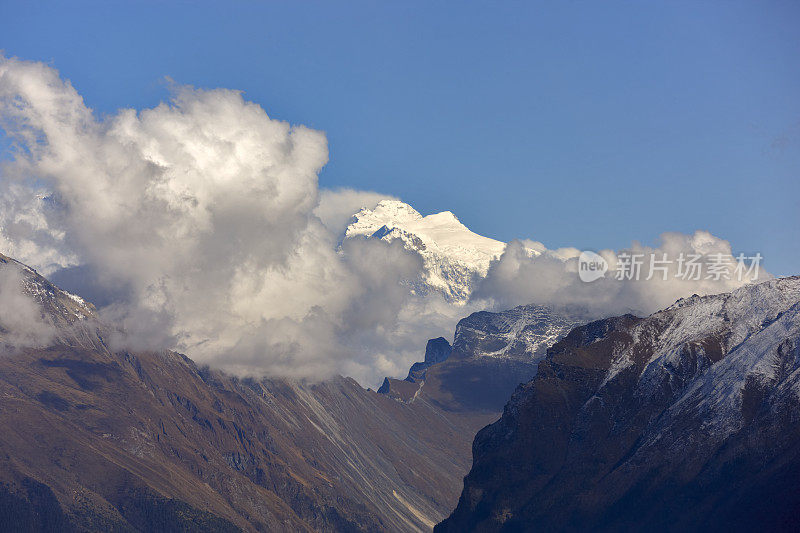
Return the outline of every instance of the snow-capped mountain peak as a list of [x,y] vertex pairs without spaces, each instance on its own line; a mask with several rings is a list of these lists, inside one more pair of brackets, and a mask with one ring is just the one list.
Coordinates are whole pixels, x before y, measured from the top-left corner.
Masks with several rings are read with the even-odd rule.
[[373,209],[364,208],[354,215],[345,233],[345,238],[377,238],[389,242],[400,239],[407,249],[417,252],[422,256],[425,267],[423,279],[414,284],[416,291],[439,291],[450,301],[458,303],[466,302],[476,283],[487,274],[491,261],[500,257],[505,249],[506,243],[479,235],[471,231],[450,211],[423,216],[411,206],[399,200],[383,200]]
[[378,230],[381,226],[389,224],[394,225],[403,224],[422,219],[422,215],[409,205],[399,200],[383,200],[377,204],[374,209],[363,208],[357,213],[353,217],[351,224],[346,229],[345,236],[350,237],[358,235],[364,236],[368,236]]

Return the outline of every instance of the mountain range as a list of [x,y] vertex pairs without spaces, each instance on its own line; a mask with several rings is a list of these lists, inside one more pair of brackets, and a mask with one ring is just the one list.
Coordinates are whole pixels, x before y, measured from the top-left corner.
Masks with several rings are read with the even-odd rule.
[[[103,322],[92,304],[57,287],[28,266],[0,254],[0,292],[9,306],[0,310],[0,425],[0,521],[8,530],[31,531],[415,531],[640,530],[785,530],[797,527],[800,432],[800,277],[774,279],[715,296],[691,296],[647,317],[627,315],[592,321],[583,309],[530,304],[499,312],[478,311],[457,322],[452,343],[444,337],[428,340],[422,360],[412,365],[404,379],[387,377],[377,392],[363,387],[351,378],[338,376],[322,381],[240,378],[200,365],[174,351],[134,352],[115,347],[116,326]],[[417,289],[440,292],[456,303],[467,298],[492,248],[449,217],[423,217],[396,201],[356,214],[345,238],[398,239],[424,256],[427,273]],[[448,265],[458,265],[463,275],[432,281]],[[386,211],[401,228],[387,225]]]
[[[571,323],[547,308],[520,308],[507,313],[477,313],[459,322],[452,348],[446,339],[431,339],[426,352],[427,368],[412,367],[407,385],[424,388],[424,393],[404,397],[367,390],[350,378],[336,377],[319,383],[282,379],[239,379],[209,368],[199,367],[186,356],[171,351],[135,353],[111,349],[108,341],[114,329],[100,320],[91,304],[56,287],[31,268],[1,255],[0,263],[19,277],[24,297],[35,304],[49,333],[44,344],[15,349],[0,359],[0,422],[6,430],[0,436],[0,520],[21,530],[127,531],[160,529],[209,531],[230,530],[426,531],[454,508],[463,476],[469,468],[471,438],[478,429],[497,418],[507,397],[524,378],[514,374],[520,367],[529,373],[544,344],[567,332]],[[0,341],[10,345],[12,330],[0,330]],[[483,397],[476,399],[464,391],[482,389]]]
[[435,531],[510,531],[538,529],[553,531],[622,531],[646,529],[660,531],[772,531],[797,529],[800,494],[796,489],[800,470],[800,276],[745,286],[731,293],[704,297],[692,296],[644,319],[629,315],[597,321],[576,328],[549,349],[534,379],[519,387],[505,407],[501,419],[478,433],[473,444],[474,461],[456,510]]

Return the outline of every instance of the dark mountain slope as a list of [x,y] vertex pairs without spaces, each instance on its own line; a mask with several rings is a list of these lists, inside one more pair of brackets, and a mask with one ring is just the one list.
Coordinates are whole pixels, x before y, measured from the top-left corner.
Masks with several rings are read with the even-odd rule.
[[318,384],[283,380],[241,380],[196,366],[190,359],[175,353],[131,353],[110,351],[103,342],[105,327],[98,323],[91,306],[58,289],[30,269],[3,257],[4,264],[20,275],[25,294],[39,305],[43,323],[56,329],[46,348],[9,349],[14,331],[0,329],[0,344],[7,344],[0,360],[0,518],[9,527],[21,530],[170,531],[280,530],[403,531],[429,530],[454,504],[469,461],[469,443],[474,432],[492,419],[484,413],[445,413],[423,400],[409,405],[364,389],[351,379],[336,378]]
[[436,531],[596,530],[625,531],[783,530],[800,528],[798,483],[800,475],[800,278],[788,278],[745,287],[729,294],[681,300],[669,308],[644,319],[628,316],[599,321],[577,328],[549,350],[534,379],[516,391],[500,420],[480,432],[473,443],[474,463],[455,511]]

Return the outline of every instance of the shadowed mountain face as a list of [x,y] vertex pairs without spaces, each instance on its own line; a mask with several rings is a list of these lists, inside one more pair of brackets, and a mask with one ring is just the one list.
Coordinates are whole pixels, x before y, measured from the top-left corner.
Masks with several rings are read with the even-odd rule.
[[452,352],[452,348],[449,342],[442,337],[431,339],[427,342],[424,361],[415,363],[410,369],[406,381],[413,383],[424,380],[427,369],[436,364],[441,363],[447,360]]
[[[126,353],[108,349],[92,306],[58,289],[33,271],[4,257],[0,259],[20,275],[25,294],[39,306],[44,325],[56,330],[47,347],[6,349],[0,363],[0,520],[5,529],[57,531],[81,530],[104,531],[166,530],[207,531],[248,530],[427,531],[453,508],[469,464],[471,435],[495,416],[484,413],[446,413],[423,398],[410,405],[364,389],[351,379],[338,377],[318,384],[281,380],[241,380],[196,366],[190,359],[175,353]],[[12,331],[0,328],[0,344],[10,344]]]
[[243,529],[426,530],[454,504],[461,478],[468,468],[470,434],[490,420],[481,417],[455,416],[446,417],[422,401],[409,406],[364,389],[351,379],[339,378],[318,384],[277,381],[242,381],[199,369],[189,360],[175,353],[119,354],[59,346],[0,359],[0,393],[2,397],[0,447],[0,477],[11,492],[24,499],[26,483],[46,484],[70,520],[104,529],[112,525],[123,529],[150,524],[149,513],[165,513],[153,506],[179,506],[168,522],[188,513],[192,528],[224,520]]
[[800,527],[797,511],[800,506],[800,361],[800,278],[794,277],[747,286],[729,294],[685,299],[645,319],[627,316],[603,320],[576,328],[549,350],[534,379],[516,391],[499,421],[479,432],[473,444],[474,463],[455,511],[435,531],[486,531],[549,530],[563,531],[652,529],[657,531],[716,530],[785,530]]

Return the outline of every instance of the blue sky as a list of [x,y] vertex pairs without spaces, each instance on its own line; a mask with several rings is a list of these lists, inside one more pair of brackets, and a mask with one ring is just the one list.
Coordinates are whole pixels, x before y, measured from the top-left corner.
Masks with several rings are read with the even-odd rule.
[[550,247],[619,248],[637,240],[651,244],[661,232],[705,229],[732,242],[735,251],[762,252],[768,270],[780,274],[800,273],[800,4],[796,2],[420,2],[272,2],[268,3],[142,2],[0,2],[0,47],[7,55],[47,62],[62,72],[100,115],[124,107],[147,108],[168,97],[167,75],[180,84],[239,89],[274,117],[324,130],[330,142],[330,162],[320,175],[321,186],[374,190],[398,196],[425,213],[451,209],[473,231],[503,240],[534,238]]

